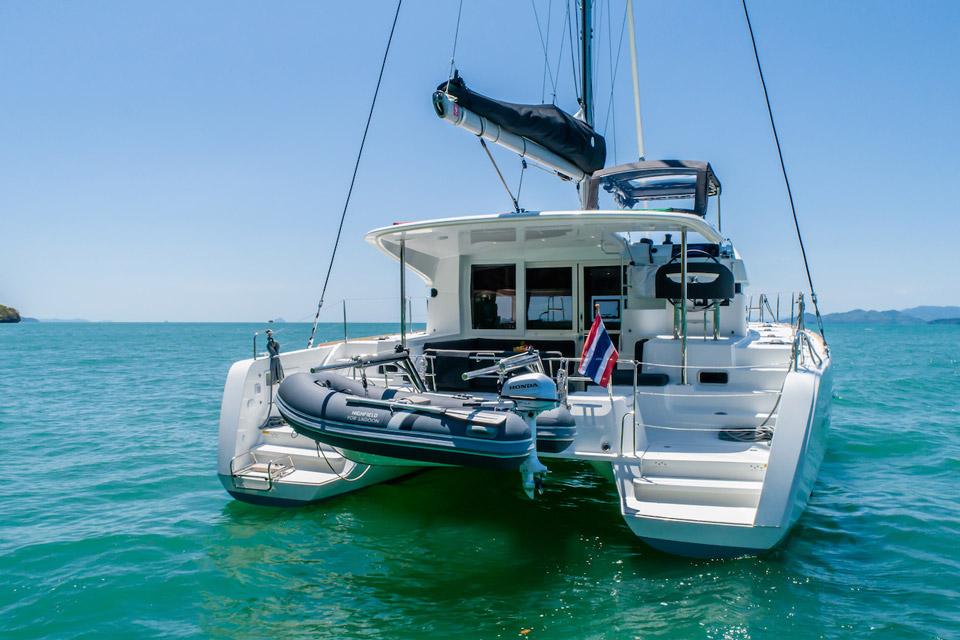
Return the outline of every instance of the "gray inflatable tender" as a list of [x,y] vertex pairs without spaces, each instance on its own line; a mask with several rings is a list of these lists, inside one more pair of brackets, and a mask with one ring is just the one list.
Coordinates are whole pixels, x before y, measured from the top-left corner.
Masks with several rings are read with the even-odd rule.
[[276,404],[281,414],[296,432],[319,442],[350,451],[420,462],[508,470],[517,469],[531,452],[533,437],[526,423],[512,412],[481,409],[477,398],[430,393],[415,393],[369,385],[335,374],[322,372],[317,374],[297,373],[284,378],[277,391]]
[[576,437],[576,422],[568,408],[562,405],[554,409],[541,413],[537,418],[537,442],[536,447],[539,452],[552,453],[560,453],[570,446]]

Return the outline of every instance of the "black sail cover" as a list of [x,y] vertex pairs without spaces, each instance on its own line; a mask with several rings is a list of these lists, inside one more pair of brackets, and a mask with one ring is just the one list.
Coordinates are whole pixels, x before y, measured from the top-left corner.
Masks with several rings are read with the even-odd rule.
[[444,91],[454,97],[460,106],[494,122],[506,131],[525,137],[569,161],[585,173],[589,175],[605,166],[606,150],[604,138],[586,124],[553,105],[523,105],[504,102],[492,99],[467,89],[461,77],[457,77],[440,85],[437,91]]

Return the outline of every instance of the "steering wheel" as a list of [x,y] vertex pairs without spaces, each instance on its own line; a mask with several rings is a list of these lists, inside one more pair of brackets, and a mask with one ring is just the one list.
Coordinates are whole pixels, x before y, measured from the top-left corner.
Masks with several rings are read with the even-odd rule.
[[[706,251],[698,249],[688,249],[687,254],[688,259],[693,254],[699,254],[708,258],[717,264],[723,264],[714,256]],[[705,311],[709,309],[716,303],[713,301],[709,301],[704,305],[694,305],[689,311]],[[669,261],[661,266],[666,266],[675,263],[681,257],[682,253],[678,253],[677,255],[671,257]],[[677,300],[666,298],[673,305],[677,305]]]

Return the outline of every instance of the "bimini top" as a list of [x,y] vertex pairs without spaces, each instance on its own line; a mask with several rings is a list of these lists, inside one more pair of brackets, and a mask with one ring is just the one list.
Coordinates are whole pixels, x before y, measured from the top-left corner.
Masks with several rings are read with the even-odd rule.
[[690,212],[702,217],[706,215],[708,197],[721,194],[721,186],[709,163],[696,161],[670,160],[645,161],[617,166],[594,173],[588,180],[586,193],[587,209],[597,209],[599,189],[602,188],[613,196],[618,205],[625,208],[633,208],[638,202],[673,199],[694,199],[694,208]]
[[438,91],[454,96],[460,106],[496,123],[504,130],[529,139],[567,160],[589,175],[603,168],[606,160],[605,139],[586,124],[553,105],[527,105],[507,103],[492,99],[467,89],[462,78],[456,75],[453,79],[440,85]]

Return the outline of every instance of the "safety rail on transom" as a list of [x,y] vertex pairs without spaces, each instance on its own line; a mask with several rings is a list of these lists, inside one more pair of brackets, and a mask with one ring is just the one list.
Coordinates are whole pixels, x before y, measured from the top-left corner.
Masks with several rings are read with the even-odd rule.
[[[621,418],[621,431],[624,427],[626,418],[632,415],[634,426],[638,426],[636,419],[639,398],[646,396],[666,398],[726,398],[770,396],[773,401],[773,407],[767,418],[772,417],[784,388],[754,390],[747,393],[736,391],[726,392],[718,390],[706,392],[701,390],[679,393],[673,389],[689,385],[666,385],[670,390],[657,391],[639,384],[641,369],[643,365],[676,368],[682,366],[631,359],[618,359],[618,365],[627,365],[632,371],[632,382],[626,385],[617,384],[611,385],[610,393],[614,387],[632,387],[632,409]],[[571,367],[579,364],[581,358],[569,357],[541,357],[544,368],[556,381],[560,397],[565,401],[569,394],[569,383],[592,383],[590,378],[570,373]],[[795,369],[795,362],[792,356],[789,361],[748,365],[712,365],[707,366],[687,365],[691,369],[758,371],[785,374]],[[436,383],[435,356],[427,355],[411,356],[414,361],[425,363],[418,366],[430,390],[437,391]],[[701,425],[655,425],[643,423],[644,428],[671,430],[689,430],[719,432],[726,431],[728,427],[705,427]],[[475,362],[497,362],[503,355],[492,353],[475,353],[465,359]],[[470,376],[474,378],[493,380],[499,378],[494,373]],[[822,361],[811,352],[819,367]]]
[[[796,369],[798,353],[802,365],[804,361],[804,357],[797,348],[788,360],[781,362],[738,365],[711,364],[707,365],[687,365],[619,358],[617,364],[633,366],[635,377],[639,375],[641,366],[647,366],[677,369],[683,368],[701,370],[760,370],[766,372],[786,372]],[[561,357],[541,356],[541,360],[544,365],[545,372],[554,377],[562,370],[566,373],[568,382],[593,382],[589,377],[569,374],[570,366],[579,363],[582,358],[559,356]],[[436,390],[437,373],[435,366],[437,357],[433,354],[411,355],[411,359],[418,363],[418,367],[431,390]],[[469,355],[464,359],[475,362],[494,362],[502,358],[502,354],[491,351],[478,351]],[[802,334],[802,329],[794,341],[794,345],[806,344],[811,357],[816,362],[818,367],[822,364],[822,357],[817,354],[808,336]],[[484,379],[498,379],[495,374],[485,374],[474,377]],[[723,393],[723,397],[730,397],[731,393]],[[624,386],[614,382],[614,386]]]

